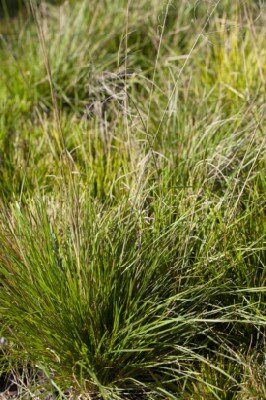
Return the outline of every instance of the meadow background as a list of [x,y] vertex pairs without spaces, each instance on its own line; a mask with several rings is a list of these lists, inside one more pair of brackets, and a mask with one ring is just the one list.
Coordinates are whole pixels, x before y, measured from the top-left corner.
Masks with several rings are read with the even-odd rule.
[[263,1],[113,0],[50,2],[28,0],[19,4],[17,10],[7,2],[1,9],[0,39],[0,334],[2,338],[0,351],[2,375],[16,381],[17,399],[63,399],[144,400],[175,399],[262,400],[266,398],[265,289],[266,236],[265,199],[266,190],[265,155],[266,8]]

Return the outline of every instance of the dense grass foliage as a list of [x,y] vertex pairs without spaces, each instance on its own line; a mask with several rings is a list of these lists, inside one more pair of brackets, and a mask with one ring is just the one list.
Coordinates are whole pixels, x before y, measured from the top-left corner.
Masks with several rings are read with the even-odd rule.
[[265,152],[266,10],[262,1],[198,1],[176,0],[165,2],[154,0],[126,1],[122,0],[72,1],[57,5],[29,0],[15,19],[3,18],[0,29],[0,107],[0,309],[1,335],[7,339],[1,347],[1,369],[6,372],[15,371],[18,381],[19,398],[44,397],[53,390],[59,398],[116,400],[133,399],[195,399],[246,400],[266,398],[265,333],[266,317],[265,297],[266,283]]

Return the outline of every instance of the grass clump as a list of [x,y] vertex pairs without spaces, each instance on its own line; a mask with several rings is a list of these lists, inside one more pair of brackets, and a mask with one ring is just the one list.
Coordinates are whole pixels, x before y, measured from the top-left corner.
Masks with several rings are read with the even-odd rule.
[[264,399],[266,387],[263,374],[265,361],[265,77],[266,55],[263,44],[265,32],[265,8],[263,4],[252,2],[169,2],[165,4],[141,0],[138,4],[122,1],[88,2],[84,1],[68,2],[56,6],[43,2],[40,6],[32,0],[14,24],[4,21],[0,47],[1,73],[0,100],[3,107],[0,119],[0,307],[1,335],[8,339],[1,351],[1,369],[7,372],[16,371],[19,381],[20,398],[35,398],[43,385],[59,398],[118,399]]

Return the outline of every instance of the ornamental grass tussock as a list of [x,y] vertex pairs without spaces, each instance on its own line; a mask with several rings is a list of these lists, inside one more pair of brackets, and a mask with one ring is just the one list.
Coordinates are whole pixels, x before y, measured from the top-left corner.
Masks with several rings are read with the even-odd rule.
[[266,398],[265,368],[265,275],[266,249],[265,196],[266,190],[265,79],[266,53],[264,45],[266,14],[264,2],[246,1],[148,1],[129,2],[124,0],[45,2],[30,1],[22,4],[16,15],[3,14],[0,31],[0,301],[0,367],[2,396],[24,399],[156,400],[171,399],[262,400]]

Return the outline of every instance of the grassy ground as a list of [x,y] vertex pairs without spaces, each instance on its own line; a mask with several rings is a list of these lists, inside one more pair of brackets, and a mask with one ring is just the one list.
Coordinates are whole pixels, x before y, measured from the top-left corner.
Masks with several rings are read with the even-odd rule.
[[[265,196],[266,192],[265,153],[266,10],[262,1],[246,1],[128,0],[73,1],[56,6],[44,3],[38,8],[34,0],[29,0],[26,8],[12,20],[2,20],[0,30],[0,209],[0,311],[1,335],[8,340],[1,348],[2,371],[16,371],[19,382],[20,398],[44,398],[50,390],[56,392],[60,398],[117,400],[124,399],[179,399],[262,400],[266,398],[265,366],[265,283],[266,241]],[[22,376],[29,377],[27,386]]]

